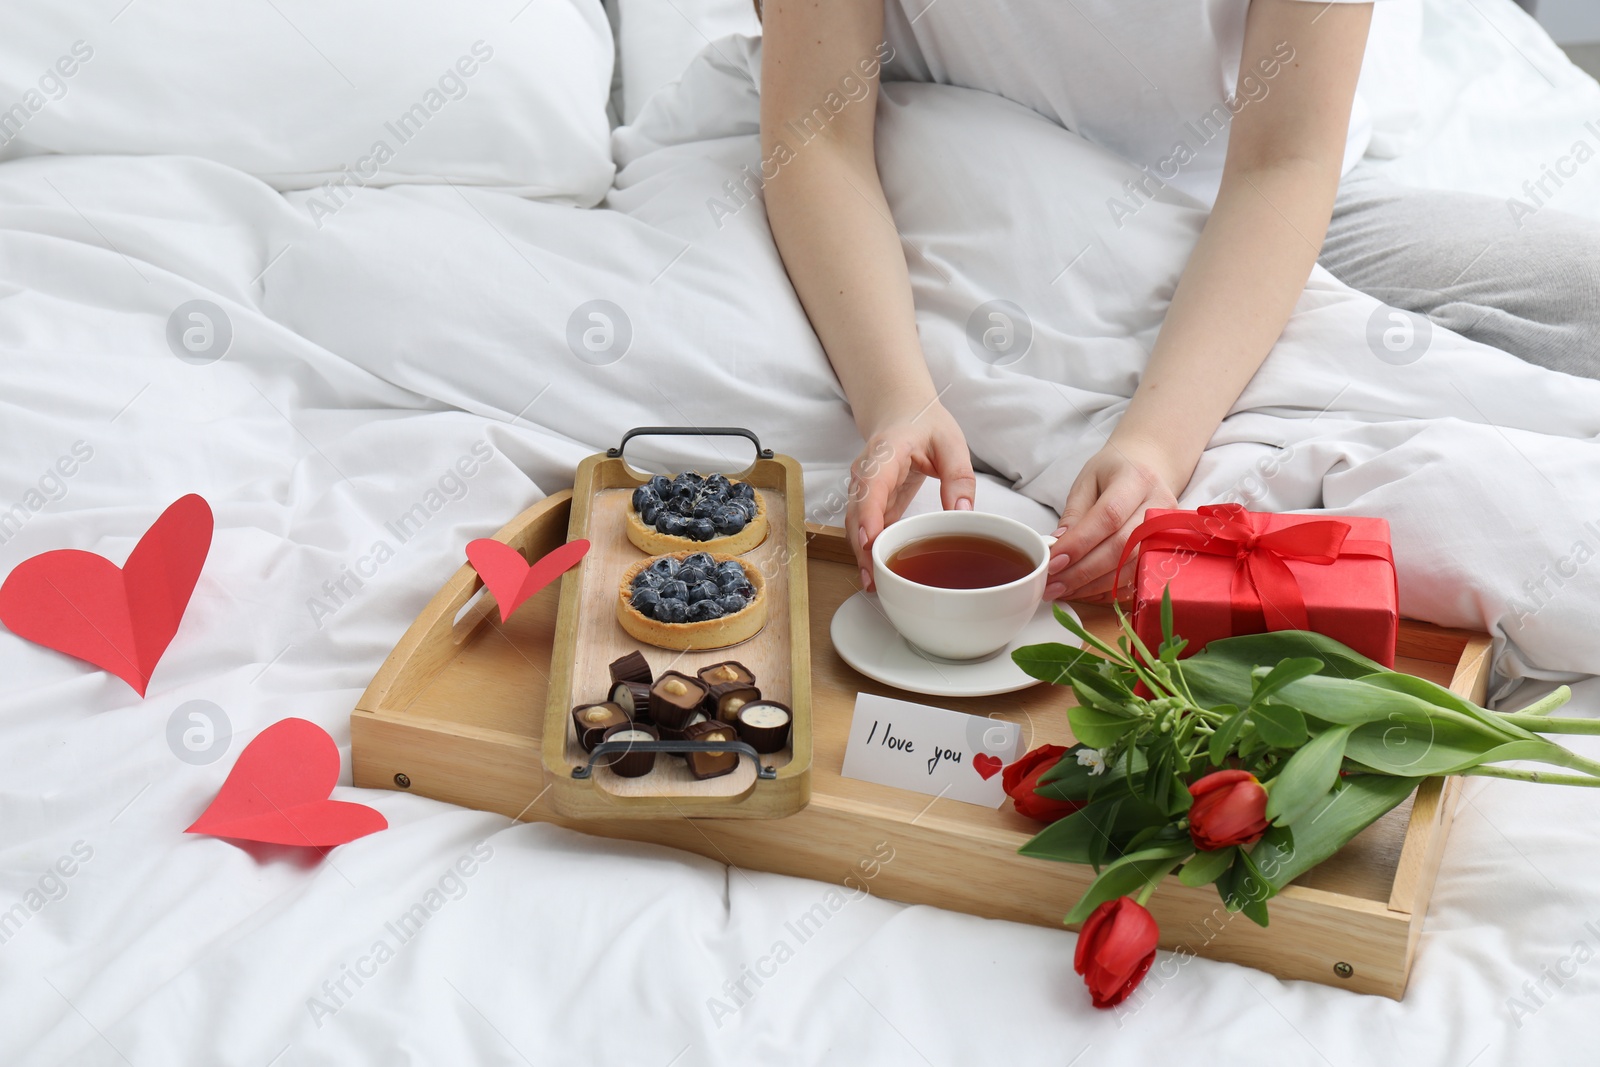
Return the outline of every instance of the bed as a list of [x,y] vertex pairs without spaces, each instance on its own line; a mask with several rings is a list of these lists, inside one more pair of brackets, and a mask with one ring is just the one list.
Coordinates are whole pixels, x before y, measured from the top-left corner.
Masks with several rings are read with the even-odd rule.
[[[120,561],[163,506],[194,491],[214,507],[217,535],[187,616],[142,701],[117,678],[4,634],[0,659],[0,1061],[19,1064],[826,1063],[1144,1063],[1204,1041],[1239,1063],[1584,1063],[1600,974],[1600,835],[1589,795],[1478,779],[1465,791],[1406,999],[1392,1003],[1193,958],[1123,1012],[1094,1012],[1071,969],[1073,935],[859,896],[730,1014],[730,988],[829,887],[386,792],[335,790],[381,810],[390,827],[327,855],[185,835],[245,742],[287,715],[324,726],[348,752],[348,712],[385,655],[474,539],[570,481],[577,462],[640,423],[747,424],[805,465],[808,519],[833,523],[859,437],[742,178],[757,152],[758,29],[746,4],[673,0],[490,2],[441,13],[419,3],[327,9],[286,1],[234,13],[222,39],[202,4],[115,0],[68,12],[31,4],[0,53],[0,571],[49,548],[80,547]],[[1600,713],[1600,567],[1600,384],[1537,369],[1439,329],[1418,362],[1387,364],[1363,340],[1378,304],[1317,272],[1275,354],[1223,425],[1184,500],[1387,515],[1394,526],[1406,614],[1494,635],[1499,696],[1518,704],[1558,680],[1575,682],[1577,714]],[[984,473],[977,503],[1049,529],[1072,477],[1130,394],[1201,207],[1172,192],[1113,234],[1101,205],[1130,167],[1014,105],[967,90],[896,83],[883,91],[879,165],[907,245],[924,346]],[[1600,91],[1511,0],[1388,0],[1363,75],[1383,167],[1402,180],[1511,198],[1583,142],[1600,147]],[[1000,296],[1028,309],[1031,359],[1004,367],[974,357],[964,329],[973,307]],[[1577,166],[1549,204],[1600,219],[1600,160]],[[639,454],[662,467],[730,461],[716,445],[672,443]],[[222,729],[200,756],[172,740],[198,700]],[[442,903],[404,939],[389,924],[426,897]]]

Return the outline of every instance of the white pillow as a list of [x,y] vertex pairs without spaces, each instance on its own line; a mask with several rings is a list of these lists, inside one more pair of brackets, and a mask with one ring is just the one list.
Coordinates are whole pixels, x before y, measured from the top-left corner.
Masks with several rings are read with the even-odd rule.
[[[511,188],[524,195],[587,206],[603,198],[612,177],[606,104],[614,54],[610,29],[599,0],[475,0],[447,5],[416,0],[219,4],[202,0],[114,0],[92,5],[29,0],[10,6],[0,48],[0,158],[40,153],[197,155],[244,170],[281,189],[310,188],[331,180],[349,186],[446,181]],[[326,193],[333,209],[349,194],[337,186]]]
[[622,115],[624,123],[633,123],[647,100],[661,88],[677,80],[704,47],[730,34],[759,35],[762,30],[751,0],[614,0],[619,10],[623,100]]

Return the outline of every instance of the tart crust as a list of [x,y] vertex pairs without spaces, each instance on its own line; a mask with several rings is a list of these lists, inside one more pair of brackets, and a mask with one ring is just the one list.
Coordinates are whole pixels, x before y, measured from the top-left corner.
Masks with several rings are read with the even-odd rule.
[[[647,617],[630,603],[631,585],[634,578],[658,557],[653,556],[636,562],[624,572],[619,586],[616,613],[622,628],[635,639],[657,647],[679,650],[695,650],[719,648],[742,642],[758,633],[766,621],[767,607],[764,578],[758,569],[740,562],[755,592],[749,603],[740,611],[714,619],[679,623],[668,623]],[[662,553],[680,561],[693,553],[706,551],[702,542],[698,547],[687,551]],[[717,564],[734,559],[731,555],[710,553]]]
[[755,496],[756,511],[754,517],[737,533],[715,537],[706,541],[698,541],[682,536],[665,534],[644,523],[630,501],[626,510],[626,532],[631,543],[646,553],[657,555],[704,551],[714,554],[740,555],[757,547],[766,539],[769,526],[766,506],[763,493],[752,485]]

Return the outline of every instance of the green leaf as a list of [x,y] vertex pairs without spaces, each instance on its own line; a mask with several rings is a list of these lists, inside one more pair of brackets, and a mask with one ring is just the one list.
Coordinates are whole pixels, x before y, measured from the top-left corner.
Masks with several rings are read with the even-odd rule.
[[[1053,799],[1071,801],[1084,801],[1097,794],[1105,795],[1110,787],[1123,781],[1129,777],[1128,763],[1121,761],[1100,775],[1091,774],[1091,768],[1077,763],[1077,752],[1088,746],[1075,745],[1052,767],[1040,777],[1036,792]],[[1136,777],[1144,772],[1147,762],[1142,751],[1135,749],[1130,751],[1132,775]]]
[[1013,661],[1029,676],[1054,684],[1063,685],[1068,683],[1072,671],[1086,665],[1086,661],[1093,663],[1101,662],[1100,657],[1082,648],[1076,648],[1060,643],[1051,642],[1031,645],[1015,649],[1012,654]]
[[1251,712],[1251,717],[1262,740],[1273,747],[1284,748],[1294,748],[1305,743],[1309,737],[1306,720],[1299,710],[1286,704],[1270,703],[1255,707]]
[[1212,883],[1228,870],[1234,859],[1235,848],[1231,847],[1212,851],[1197,851],[1193,857],[1185,863],[1179,874],[1179,881],[1186,886],[1197,887]]
[[1208,752],[1211,763],[1216,766],[1220,766],[1232,750],[1246,721],[1246,715],[1243,710],[1232,705],[1221,705],[1211,709],[1216,712],[1228,716],[1212,735],[1209,742]]
[[1065,917],[1064,922],[1072,924],[1083,922],[1101,903],[1142,890],[1148,885],[1158,882],[1182,859],[1193,851],[1192,842],[1174,842],[1127,855],[1105,868]]
[[1079,703],[1067,709],[1067,714],[1074,738],[1083,744],[1098,749],[1103,749],[1112,745],[1128,731],[1137,725],[1137,720]]
[[1347,757],[1363,766],[1385,774],[1415,777],[1454,774],[1483,764],[1513,760],[1532,760],[1560,765],[1567,752],[1561,747],[1541,738],[1506,742],[1473,728],[1441,718],[1418,722],[1397,718],[1391,721],[1370,723],[1355,730],[1346,749]]
[[1245,635],[1215,640],[1180,665],[1190,691],[1202,706],[1222,704],[1249,705],[1253,691],[1252,669],[1259,665],[1296,657],[1315,657],[1324,663],[1321,675],[1354,679],[1386,671],[1384,667],[1328,637],[1304,631],[1279,631],[1266,634]]
[[1270,696],[1288,684],[1321,671],[1324,666],[1323,660],[1313,657],[1299,657],[1282,660],[1261,678],[1255,682],[1251,701],[1252,705],[1262,704]]
[[1115,858],[1121,855],[1123,848],[1136,834],[1148,828],[1167,825],[1167,814],[1136,797],[1124,794],[1094,801],[1078,811],[1048,825],[1018,850],[1022,854],[1038,858],[1095,865],[1110,852]]
[[1337,782],[1346,743],[1354,727],[1342,726],[1324,732],[1313,738],[1292,755],[1272,783],[1266,811],[1267,818],[1281,825],[1291,825],[1314,806]]
[[1409,797],[1423,779],[1412,777],[1396,777],[1380,774],[1358,774],[1344,778],[1334,790],[1323,797],[1291,827],[1272,826],[1252,849],[1253,863],[1275,889],[1281,889],[1294,879],[1330,857],[1360,832]]
[[1445,708],[1478,721],[1509,738],[1524,740],[1535,739],[1533,733],[1515,724],[1507,722],[1498,715],[1462,698],[1448,689],[1425,679],[1404,673],[1386,672],[1359,679],[1362,683],[1407,694],[1439,707]]
[[1161,631],[1165,642],[1170,641],[1175,637],[1174,622],[1174,614],[1170,583],[1164,587],[1160,612]]

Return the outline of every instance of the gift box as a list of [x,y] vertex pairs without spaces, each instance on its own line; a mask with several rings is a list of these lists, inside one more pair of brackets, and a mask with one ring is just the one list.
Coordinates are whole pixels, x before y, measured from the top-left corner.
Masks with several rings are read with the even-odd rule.
[[1394,664],[1398,626],[1398,590],[1387,521],[1368,517],[1254,513],[1237,504],[1202,506],[1197,511],[1150,509],[1127,543],[1118,570],[1137,546],[1132,620],[1139,637],[1154,651],[1162,639],[1160,614],[1163,593],[1170,583],[1176,633],[1189,641],[1184,655],[1191,655],[1216,638],[1291,629],[1310,630],[1331,637],[1389,668]]

